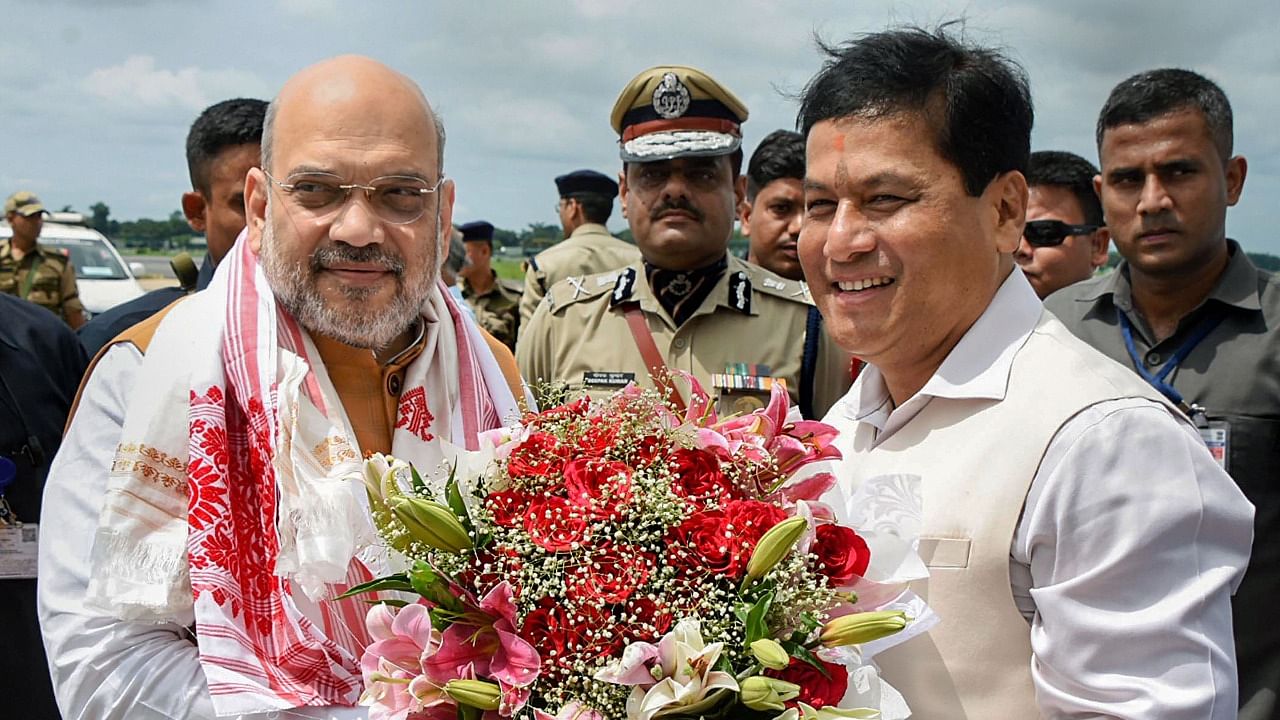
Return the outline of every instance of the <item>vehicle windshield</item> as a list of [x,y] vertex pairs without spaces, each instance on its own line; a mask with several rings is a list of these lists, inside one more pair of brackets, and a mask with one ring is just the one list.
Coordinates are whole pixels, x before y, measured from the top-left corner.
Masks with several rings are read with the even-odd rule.
[[43,237],[38,240],[41,246],[67,251],[75,268],[77,279],[104,280],[124,279],[129,277],[128,273],[112,253],[100,240],[61,238],[52,240]]

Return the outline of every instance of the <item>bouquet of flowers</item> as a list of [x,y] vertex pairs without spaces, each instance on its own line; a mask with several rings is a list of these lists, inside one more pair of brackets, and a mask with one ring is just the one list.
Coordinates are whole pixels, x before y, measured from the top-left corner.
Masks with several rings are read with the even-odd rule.
[[515,717],[539,720],[651,720],[659,718],[877,718],[884,698],[906,711],[900,697],[863,662],[857,645],[895,634],[911,621],[903,611],[868,608],[858,602],[873,548],[817,499],[835,482],[820,464],[839,457],[831,426],[789,417],[786,391],[776,388],[768,406],[747,415],[718,419],[708,395],[691,379],[693,401],[683,416],[676,416],[655,394],[630,387],[601,402],[581,399],[524,417],[519,425],[487,433],[481,453],[460,452],[455,466],[431,479],[398,460],[377,455],[365,463],[365,478],[375,524],[387,544],[410,560],[406,571],[350,589],[348,595],[399,590],[399,599],[375,600],[365,620],[373,641],[361,661],[371,719]]

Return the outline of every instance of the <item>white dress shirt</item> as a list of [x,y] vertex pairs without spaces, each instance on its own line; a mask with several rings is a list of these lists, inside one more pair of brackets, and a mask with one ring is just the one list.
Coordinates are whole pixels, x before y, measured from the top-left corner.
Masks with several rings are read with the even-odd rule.
[[[1147,718],[1199,720],[1236,718],[1237,684],[1229,599],[1247,566],[1252,538],[1252,507],[1204,447],[1196,430],[1160,404],[1139,397],[1096,403],[1065,423],[1053,438],[1034,477],[1010,549],[1011,593],[1030,626],[1032,677],[1042,715],[1051,718]],[[847,433],[866,422],[877,429],[876,444],[885,441],[936,398],[1001,398],[1016,351],[1034,328],[1043,307],[1022,273],[1015,268],[985,311],[919,392],[895,409],[880,371],[869,364],[849,392],[824,419]],[[993,453],[1017,437],[990,438]]]
[[[51,468],[45,490],[39,551],[38,610],[57,700],[65,720],[203,720],[215,717],[195,642],[184,625],[126,622],[91,609],[85,603],[90,567],[90,555],[111,465],[142,356],[133,345],[117,344],[100,359],[82,393],[73,423]],[[284,710],[241,716],[242,720],[281,720],[292,718],[335,720],[365,720],[367,707],[322,707]]]

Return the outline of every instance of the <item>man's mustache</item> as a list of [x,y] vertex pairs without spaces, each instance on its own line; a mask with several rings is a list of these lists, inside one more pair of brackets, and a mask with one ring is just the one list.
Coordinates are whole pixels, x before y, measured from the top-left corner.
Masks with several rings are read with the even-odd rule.
[[339,242],[318,248],[311,256],[311,270],[318,271],[339,263],[354,263],[375,265],[393,273],[398,277],[402,275],[405,269],[405,262],[400,256],[390,252],[378,245],[369,245],[358,247]]
[[685,198],[677,198],[673,200],[665,201],[651,211],[651,220],[658,220],[664,213],[672,211],[681,211],[686,212],[693,216],[696,221],[703,221],[703,214]]

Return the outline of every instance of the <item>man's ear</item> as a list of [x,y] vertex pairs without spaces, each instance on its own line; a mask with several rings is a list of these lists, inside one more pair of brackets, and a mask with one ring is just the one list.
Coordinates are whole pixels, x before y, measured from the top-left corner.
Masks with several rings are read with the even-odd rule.
[[993,228],[998,252],[1008,254],[1015,252],[1022,237],[1025,222],[1028,199],[1028,185],[1022,173],[1012,169],[996,177],[988,186],[984,194],[994,221]]
[[1091,250],[1091,264],[1094,269],[1105,266],[1109,258],[1110,235],[1107,227],[1101,227],[1090,236]]
[[626,216],[627,206],[627,200],[628,188],[626,179],[625,164],[624,169],[618,173],[619,194],[620,208],[623,215]]
[[437,191],[439,195],[440,209],[440,222],[441,228],[440,232],[442,237],[449,238],[452,232],[452,217],[456,195],[456,187],[452,179],[446,179],[444,185]]
[[270,189],[269,181],[260,167],[254,167],[249,170],[245,180],[245,211],[247,235],[250,249],[256,254],[260,251],[266,223],[267,194]]
[[735,203],[735,208],[741,208],[746,201],[746,195],[747,179],[746,175],[738,175],[735,179],[734,183]]
[[749,237],[751,233],[750,226],[750,218],[753,207],[751,201],[747,200],[743,200],[739,205],[740,230],[742,235]]
[[193,190],[183,193],[181,200],[181,204],[184,215],[189,225],[195,231],[201,233],[206,232],[206,217],[207,203],[202,193]]
[[1247,161],[1245,157],[1237,155],[1227,160],[1225,175],[1227,188],[1227,206],[1234,206],[1238,201],[1241,195],[1247,173]]

